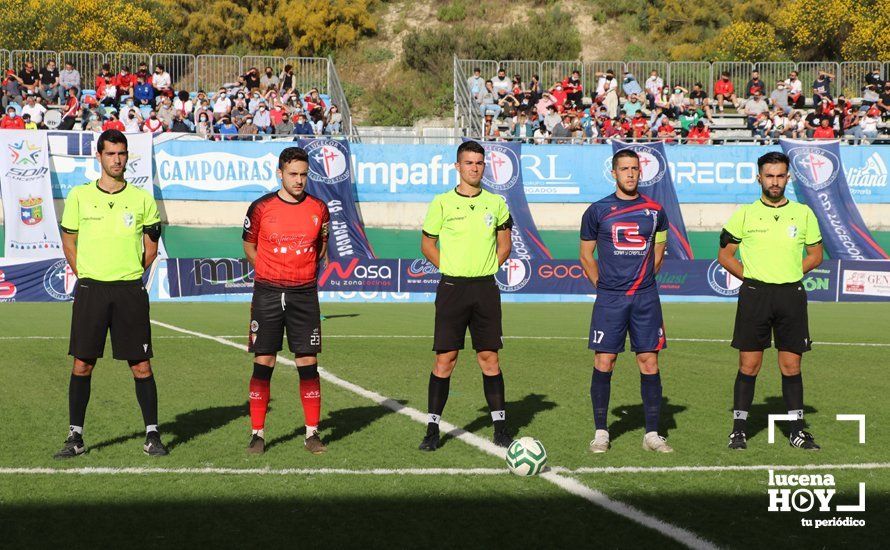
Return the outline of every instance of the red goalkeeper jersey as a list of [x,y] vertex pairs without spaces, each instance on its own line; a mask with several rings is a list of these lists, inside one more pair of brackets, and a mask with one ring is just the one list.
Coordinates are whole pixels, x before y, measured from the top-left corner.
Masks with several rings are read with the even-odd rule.
[[255,262],[255,284],[284,289],[305,288],[315,288],[318,269],[319,254],[328,237],[329,217],[328,209],[323,201],[306,193],[300,202],[289,202],[282,199],[276,191],[261,197],[251,204],[245,218],[242,240],[257,244],[257,254]]

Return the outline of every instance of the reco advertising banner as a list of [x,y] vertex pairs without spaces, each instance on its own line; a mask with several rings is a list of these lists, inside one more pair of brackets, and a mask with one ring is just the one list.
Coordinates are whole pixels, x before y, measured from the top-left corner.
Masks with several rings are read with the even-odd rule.
[[673,259],[693,259],[693,253],[687,235],[679,203],[668,166],[668,161],[664,143],[659,142],[648,144],[627,144],[614,141],[612,152],[616,153],[623,149],[630,149],[634,151],[640,156],[641,172],[638,187],[640,193],[645,195],[662,205],[667,215],[669,226],[666,256]]
[[852,198],[843,169],[838,141],[821,142],[796,141],[782,139],[781,146],[790,159],[794,185],[797,196],[813,210],[818,220],[826,250],[834,258],[851,260],[858,259],[887,259],[887,255],[874,240],[864,222]]
[[[347,261],[331,261],[319,275],[320,290],[338,292],[435,293],[440,277],[436,268],[425,259],[405,259],[377,260],[353,258]],[[170,259],[166,261],[168,298],[186,298],[250,294],[253,289],[253,271],[246,259]],[[595,294],[578,261],[544,260],[525,260],[512,258],[507,260],[494,277],[503,295],[567,295],[586,296]],[[741,282],[725,271],[716,260],[665,260],[657,279],[660,293],[666,296],[724,298],[732,298],[738,295]],[[830,260],[806,276],[803,283],[812,301],[834,301],[838,299],[838,260]],[[871,301],[890,300],[890,262],[871,262],[869,269],[883,277],[883,283],[877,276],[867,281],[877,281],[861,292],[851,294]]]
[[[99,164],[95,157],[96,150],[95,144],[100,134],[89,132],[65,131],[46,131],[50,154],[50,168],[53,196],[57,198],[65,198],[71,188],[99,178],[101,173]],[[152,165],[153,144],[151,134],[127,134],[129,156],[125,176],[128,183],[153,193],[152,178],[153,174]]]
[[504,197],[513,221],[513,227],[511,231],[512,249],[510,257],[525,259],[551,259],[552,255],[540,236],[530,211],[525,193],[520,166],[522,144],[517,142],[501,143],[479,142],[485,150],[486,162],[482,180],[483,187],[488,191]]
[[5,131],[0,134],[0,190],[3,199],[6,256],[33,259],[63,257],[61,240],[50,183],[47,137],[45,132],[34,130],[17,131]]
[[[155,173],[156,197],[167,199],[234,201],[250,202],[276,187],[275,172],[278,152],[289,142],[214,142],[173,140],[155,145]],[[350,145],[352,173],[359,202],[429,202],[434,195],[457,185],[458,176],[454,166],[456,145],[358,144]],[[723,203],[738,204],[752,202],[760,193],[756,178],[758,156],[772,150],[780,150],[779,146],[667,146],[668,168],[680,203]],[[523,183],[528,202],[593,202],[612,192],[611,145],[529,145],[522,148],[520,157]],[[844,146],[839,153],[854,201],[864,203],[890,203],[890,146]]]

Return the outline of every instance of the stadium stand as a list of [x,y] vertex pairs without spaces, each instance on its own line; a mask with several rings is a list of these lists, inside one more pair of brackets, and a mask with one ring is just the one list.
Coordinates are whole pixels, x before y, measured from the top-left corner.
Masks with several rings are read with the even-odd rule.
[[[254,140],[266,135],[357,135],[352,123],[348,103],[332,60],[328,58],[123,53],[24,51],[0,51],[0,66],[5,65],[0,96],[3,111],[0,128],[104,129],[117,128],[127,132],[145,132],[155,134],[166,132],[193,133],[208,139],[227,140]],[[58,115],[43,116],[53,111],[59,111]]]
[[890,83],[886,79],[890,65],[879,62],[805,63],[681,62],[677,63],[601,61],[595,62],[462,60],[454,57],[455,124],[465,136],[479,136],[487,140],[521,140],[526,144],[559,143],[600,143],[612,138],[635,141],[662,140],[670,144],[774,143],[781,137],[801,139],[842,139],[850,143],[890,143]]

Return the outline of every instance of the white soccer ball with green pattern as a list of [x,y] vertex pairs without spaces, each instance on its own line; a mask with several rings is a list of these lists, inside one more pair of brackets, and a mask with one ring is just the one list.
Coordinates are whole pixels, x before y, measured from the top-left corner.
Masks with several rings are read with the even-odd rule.
[[514,441],[506,451],[506,462],[509,469],[512,473],[521,476],[533,476],[541,473],[546,464],[547,458],[547,453],[542,443],[538,440],[531,437],[524,437]]

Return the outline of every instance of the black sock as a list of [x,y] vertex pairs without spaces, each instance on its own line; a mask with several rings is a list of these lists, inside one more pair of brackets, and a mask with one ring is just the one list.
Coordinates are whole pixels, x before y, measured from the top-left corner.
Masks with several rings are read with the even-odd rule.
[[803,417],[803,392],[802,375],[800,373],[790,376],[782,375],[782,385],[783,399],[789,414],[796,415],[796,420],[790,422],[790,426],[792,433],[802,430],[804,426]]
[[747,375],[738,370],[734,390],[733,421],[733,432],[740,431],[745,433],[747,423],[748,413],[753,402],[756,380],[756,376]]
[[139,404],[146,427],[151,426],[157,426],[158,422],[158,402],[156,382],[153,375],[146,378],[134,378],[137,399]]
[[447,400],[450,386],[450,378],[441,378],[431,373],[430,376],[428,390],[428,408],[429,418],[427,434],[431,435],[439,432],[439,422]]
[[590,391],[595,425],[595,430],[608,430],[607,418],[610,396],[612,372],[605,372],[594,369],[592,375]]
[[495,431],[503,431],[506,426],[505,401],[505,392],[504,381],[502,371],[491,377],[483,373],[483,386],[485,397],[489,407]]
[[[259,380],[270,381],[275,368],[263,365],[259,363],[254,362],[253,367],[253,372],[252,377]],[[298,368],[298,372],[301,372],[299,366]]]
[[659,372],[650,375],[641,373],[641,385],[640,389],[643,405],[645,424],[645,433],[658,432],[658,428],[662,398],[662,387]]
[[72,373],[70,378],[69,387],[69,425],[83,428],[85,420],[85,415],[90,397],[91,385],[91,375],[79,376]]

